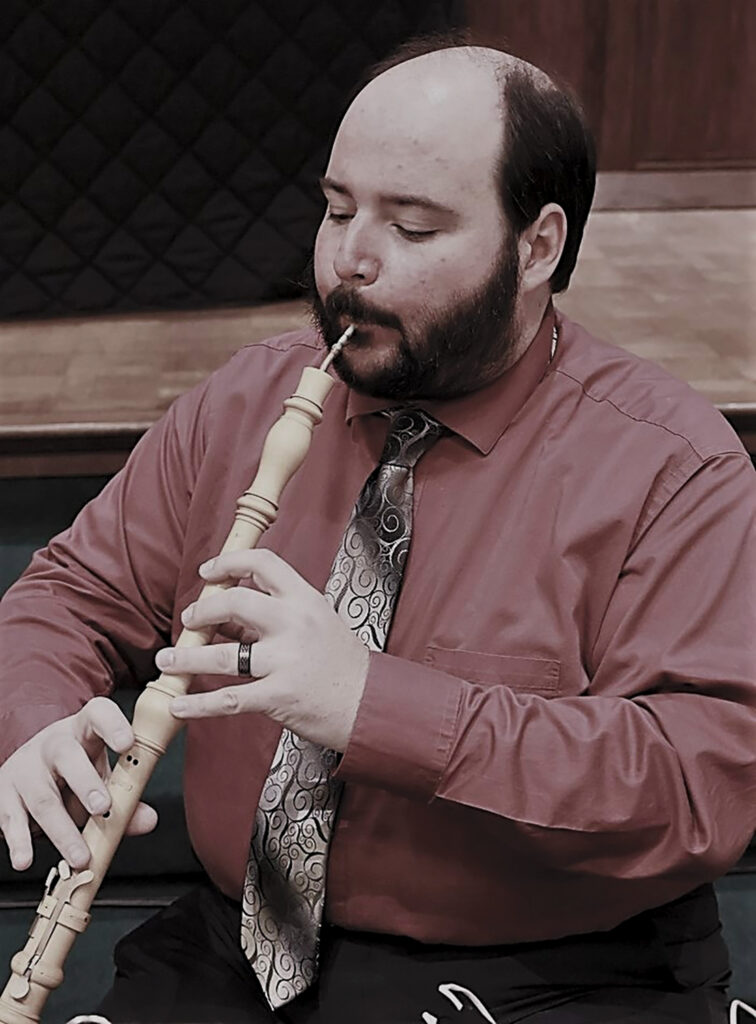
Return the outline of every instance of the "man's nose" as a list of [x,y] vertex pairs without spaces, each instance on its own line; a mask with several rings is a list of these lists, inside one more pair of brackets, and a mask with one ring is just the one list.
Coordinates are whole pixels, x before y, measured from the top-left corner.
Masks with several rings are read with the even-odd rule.
[[380,262],[371,241],[369,229],[357,223],[355,218],[345,226],[334,260],[334,271],[342,282],[357,283],[364,286],[371,284],[376,280],[379,272]]

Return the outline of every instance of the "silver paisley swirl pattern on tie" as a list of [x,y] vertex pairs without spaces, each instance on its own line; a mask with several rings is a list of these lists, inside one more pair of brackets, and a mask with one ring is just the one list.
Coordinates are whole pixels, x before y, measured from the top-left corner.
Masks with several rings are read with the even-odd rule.
[[[341,786],[330,777],[338,755],[284,729],[259,801],[244,885],[241,943],[272,1008],[280,1007],[307,989],[316,977],[319,934],[323,911],[328,848]],[[384,649],[410,544],[413,491],[412,467],[443,431],[443,427],[420,410],[394,410],[388,413],[391,423],[381,459],[361,490],[324,590],[336,611],[371,650]]]

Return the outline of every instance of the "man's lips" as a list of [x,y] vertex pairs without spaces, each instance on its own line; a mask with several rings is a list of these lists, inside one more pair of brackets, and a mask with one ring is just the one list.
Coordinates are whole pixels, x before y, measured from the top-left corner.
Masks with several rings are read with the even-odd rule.
[[378,324],[367,321],[358,321],[345,319],[341,325],[341,329],[345,330],[350,323],[354,325],[355,329],[352,340],[356,342],[363,341],[378,340],[383,337],[394,336],[399,333],[399,329],[395,327]]

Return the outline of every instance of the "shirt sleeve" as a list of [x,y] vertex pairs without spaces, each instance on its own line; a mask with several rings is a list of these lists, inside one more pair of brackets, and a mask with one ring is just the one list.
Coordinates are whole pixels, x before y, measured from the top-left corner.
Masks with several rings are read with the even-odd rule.
[[71,528],[53,539],[46,548],[36,553],[29,567],[0,601],[0,762],[43,727],[78,710],[92,696],[110,693],[115,683],[143,683],[155,676],[154,653],[169,642],[174,598],[191,495],[204,444],[202,433],[207,383],[179,399],[166,414],[139,442],[124,468],[78,516]]
[[418,664],[375,653],[352,738],[337,773],[345,780],[386,788],[415,799],[452,801],[502,817],[502,840],[521,845],[552,870],[585,873],[634,886],[644,879],[663,876],[670,882],[669,896],[724,873],[740,857],[756,826],[756,475],[746,455],[735,453],[711,457],[678,484],[629,552],[591,651],[584,653],[590,684],[585,694],[552,698],[516,692],[505,684],[483,687]]

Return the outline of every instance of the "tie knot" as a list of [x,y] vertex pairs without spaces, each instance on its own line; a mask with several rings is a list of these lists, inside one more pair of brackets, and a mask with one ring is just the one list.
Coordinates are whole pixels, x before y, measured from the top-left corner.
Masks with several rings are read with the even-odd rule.
[[445,428],[428,414],[419,409],[393,409],[385,413],[389,418],[390,424],[380,463],[412,468],[423,454],[444,433]]

